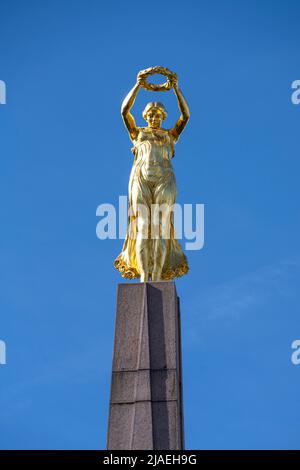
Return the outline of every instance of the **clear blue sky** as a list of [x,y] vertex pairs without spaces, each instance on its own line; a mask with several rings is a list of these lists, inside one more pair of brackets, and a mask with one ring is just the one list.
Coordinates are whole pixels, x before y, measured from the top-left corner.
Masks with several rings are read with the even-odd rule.
[[[190,123],[178,143],[173,163],[177,178],[179,203],[205,203],[205,245],[202,251],[187,252],[191,273],[176,281],[182,308],[186,448],[193,449],[300,448],[300,368],[291,364],[291,341],[300,338],[299,299],[300,252],[299,247],[299,141],[300,107],[291,104],[291,81],[299,79],[300,5],[298,1],[237,1],[133,2],[1,0],[0,25],[0,79],[7,83],[7,104],[0,107],[1,291],[0,338],[7,343],[7,365],[0,367],[0,447],[6,449],[105,449],[107,424],[117,284],[124,281],[112,265],[121,248],[122,240],[99,241],[95,235],[97,206],[105,202],[117,204],[119,195],[125,195],[132,162],[131,145],[120,116],[121,101],[134,83],[137,71],[152,65],[164,65],[177,72],[191,111]],[[173,94],[158,95],[170,111],[166,128],[179,116]],[[154,95],[142,90],[134,109],[138,124],[142,126],[141,109]]]

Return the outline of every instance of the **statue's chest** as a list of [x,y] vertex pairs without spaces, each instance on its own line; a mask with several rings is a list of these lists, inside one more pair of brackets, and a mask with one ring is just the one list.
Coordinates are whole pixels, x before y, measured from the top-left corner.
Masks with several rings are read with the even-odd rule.
[[149,131],[146,127],[145,129],[141,130],[138,137],[137,141],[138,143],[147,142],[147,141],[152,144],[160,146],[162,145],[166,145],[170,144],[170,137],[167,131],[163,130],[157,130],[149,129]]

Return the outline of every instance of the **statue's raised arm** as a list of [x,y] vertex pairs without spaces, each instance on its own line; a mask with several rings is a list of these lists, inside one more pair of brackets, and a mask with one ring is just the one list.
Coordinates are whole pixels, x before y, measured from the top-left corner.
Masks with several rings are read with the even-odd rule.
[[171,83],[175,94],[177,98],[179,107],[181,114],[175,125],[170,131],[170,132],[173,136],[176,142],[184,129],[189,119],[190,115],[188,105],[181,91],[178,86],[178,80],[176,75],[174,75],[174,76],[170,78]]
[[143,73],[140,71],[137,77],[137,82],[127,95],[122,103],[121,112],[124,123],[129,133],[132,140],[135,140],[138,134],[138,128],[135,121],[134,117],[130,112],[133,105],[135,101],[137,94],[139,90],[143,85],[144,79]]

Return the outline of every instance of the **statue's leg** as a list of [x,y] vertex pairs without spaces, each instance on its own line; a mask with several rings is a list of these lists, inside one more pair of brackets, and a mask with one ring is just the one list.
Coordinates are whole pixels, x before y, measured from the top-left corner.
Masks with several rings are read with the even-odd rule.
[[145,218],[139,214],[137,221],[137,227],[136,250],[136,256],[137,264],[139,271],[141,275],[140,280],[142,282],[147,282],[149,279],[149,273],[150,251],[149,247],[150,243],[148,235],[149,227],[149,219],[150,215]]
[[154,193],[154,204],[151,209],[151,235],[153,246],[153,262],[152,281],[156,281],[161,280],[163,267],[167,256],[167,241],[170,237],[170,228],[171,212],[176,196],[176,189],[175,180],[171,177],[160,182],[157,186]]
[[158,240],[154,240],[153,247],[154,264],[152,272],[151,280],[153,281],[157,281],[161,280],[162,269],[164,264],[167,250],[166,249],[166,244],[165,240],[161,239],[156,239]]
[[150,252],[151,248],[149,233],[150,221],[151,193],[145,182],[138,180],[132,190],[133,203],[137,222],[136,248],[136,261],[138,270],[140,274],[140,281],[145,282],[149,281]]

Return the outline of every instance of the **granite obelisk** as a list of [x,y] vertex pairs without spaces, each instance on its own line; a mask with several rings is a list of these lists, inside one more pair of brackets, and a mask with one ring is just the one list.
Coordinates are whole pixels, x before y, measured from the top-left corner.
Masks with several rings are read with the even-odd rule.
[[181,342],[180,307],[174,281],[157,281],[159,282],[123,283],[118,285],[114,348],[112,372],[107,449],[112,450],[184,450]]

